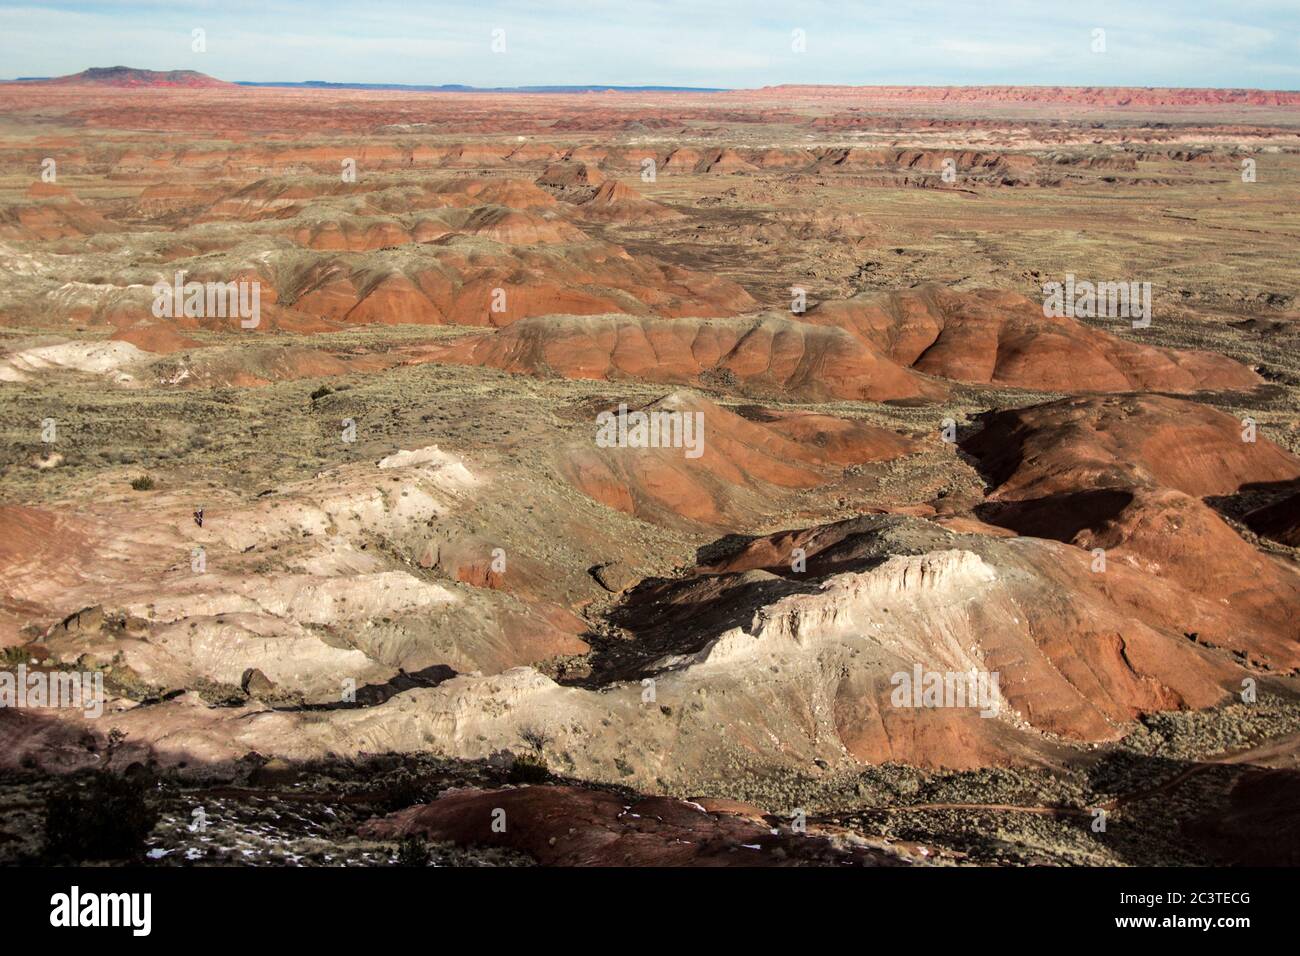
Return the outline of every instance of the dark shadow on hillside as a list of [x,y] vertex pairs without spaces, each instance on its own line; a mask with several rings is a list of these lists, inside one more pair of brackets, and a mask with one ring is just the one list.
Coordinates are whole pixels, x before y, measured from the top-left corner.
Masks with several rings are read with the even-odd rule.
[[1097,529],[1116,517],[1133,501],[1133,493],[1120,489],[1097,489],[1087,491],[1063,493],[1030,500],[986,502],[975,507],[974,513],[983,522],[1015,531],[1018,535],[1070,542],[1082,531]]
[[[110,760],[108,770],[86,768],[66,775],[43,769],[39,753],[23,769],[0,772],[0,863],[17,866],[81,862],[65,856],[56,860],[38,849],[40,822],[49,799],[72,789],[85,790],[97,774],[136,784],[162,820],[148,843],[184,840],[207,846],[184,825],[200,807],[221,844],[243,834],[272,833],[278,841],[301,839],[325,849],[315,862],[330,865],[323,852],[355,842],[365,823],[409,807],[428,804],[445,794],[520,785],[569,786],[584,794],[612,793],[627,807],[646,798],[630,788],[586,783],[554,773],[539,754],[524,741],[511,754],[478,761],[393,753],[300,761],[272,760],[251,752],[232,762],[208,763],[183,753],[169,753],[165,766],[130,739],[109,747],[107,719],[103,733],[71,728],[47,715],[8,712],[0,716],[0,729],[12,743],[19,728],[44,741],[52,751],[71,746]],[[1086,794],[1082,804],[1034,807],[1031,794],[1013,802],[1032,810],[978,806],[998,799],[986,788],[991,770],[948,774],[895,767],[921,783],[881,802],[840,791],[834,811],[810,817],[810,825],[855,816],[854,828],[868,836],[877,834],[870,821],[894,808],[892,835],[971,854],[971,860],[991,862],[1026,819],[1042,820],[1033,844],[1019,849],[1030,856],[1069,846],[1070,839],[1101,840],[1112,854],[1130,865],[1300,865],[1300,772],[1246,764],[1192,761],[1118,750],[1102,754],[1081,771]],[[576,804],[561,798],[546,803],[557,834],[593,824]],[[454,842],[518,851],[524,847],[512,838],[498,840],[476,824]],[[147,859],[140,851],[115,865],[187,865],[183,856]],[[938,801],[970,801],[965,808],[898,813],[904,806],[917,810]],[[248,861],[236,855],[205,861],[228,865],[279,860]],[[1108,813],[1104,833],[1093,829],[1098,807]],[[807,863],[831,862],[820,845]],[[364,863],[388,865],[388,850]],[[530,768],[526,781],[515,772],[520,765]],[[15,716],[28,723],[24,729],[13,726]],[[657,812],[676,811],[666,804]]]

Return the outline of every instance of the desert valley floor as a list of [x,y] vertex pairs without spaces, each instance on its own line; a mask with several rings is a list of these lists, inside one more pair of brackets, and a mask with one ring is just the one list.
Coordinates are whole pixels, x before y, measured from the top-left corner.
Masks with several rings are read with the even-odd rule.
[[[99,717],[68,708],[0,708],[0,860],[46,860],[40,816],[49,794],[109,770],[150,781],[161,811],[148,836],[148,863],[386,863],[419,852],[443,864],[632,863],[942,865],[1300,863],[1300,318],[1300,94],[1199,95],[1194,91],[778,88],[732,93],[451,94],[242,88],[146,89],[0,84],[0,646],[8,672],[101,674],[108,701]],[[1150,283],[1150,323],[1115,315],[1044,316],[1044,285],[1074,281]],[[897,705],[893,676],[911,671],[998,674],[994,709]],[[623,407],[703,422],[701,451],[597,442],[599,415]],[[258,293],[257,319],[158,306],[157,283],[231,283]]]

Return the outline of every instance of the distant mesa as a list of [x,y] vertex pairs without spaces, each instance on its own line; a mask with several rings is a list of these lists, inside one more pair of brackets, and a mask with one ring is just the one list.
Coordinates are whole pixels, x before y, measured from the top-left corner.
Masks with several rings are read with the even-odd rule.
[[752,91],[737,91],[742,97],[746,94],[826,101],[849,99],[857,101],[975,103],[985,102],[1060,103],[1088,106],[1144,107],[1161,106],[1247,105],[1256,106],[1300,106],[1300,91],[1227,88],[1012,86],[825,86],[795,84],[771,86]]
[[560,85],[501,87],[478,87],[461,84],[447,84],[355,83],[312,80],[308,81],[240,81],[238,85],[263,87],[344,90],[450,93],[545,94],[588,94],[649,93],[721,93],[730,91],[720,88],[661,86]]
[[545,94],[606,93],[669,93],[673,92],[722,93],[725,89],[668,86],[552,85],[484,88],[460,84],[349,83],[319,80],[297,81],[242,81],[235,83],[219,80],[193,70],[158,71],[119,66],[90,68],[79,73],[57,77],[19,77],[14,82],[30,85],[98,86],[128,88],[213,88],[266,87],[298,89],[392,91],[447,93],[526,93]]
[[32,85],[91,86],[126,88],[235,88],[236,84],[223,81],[194,70],[157,71],[118,66],[98,68],[90,68],[79,73],[55,78],[23,80],[19,81]]

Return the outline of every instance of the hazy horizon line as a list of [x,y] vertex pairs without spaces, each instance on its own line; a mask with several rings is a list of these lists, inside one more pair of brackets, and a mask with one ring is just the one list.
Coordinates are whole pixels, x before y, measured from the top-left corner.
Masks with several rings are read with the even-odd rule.
[[483,86],[453,82],[420,84],[399,82],[331,80],[316,78],[301,80],[231,80],[190,68],[154,69],[117,64],[106,67],[87,67],[77,73],[2,78],[0,83],[34,83],[68,79],[92,70],[129,70],[133,72],[158,74],[177,73],[194,74],[235,86],[252,87],[319,87],[424,91],[501,92],[559,91],[594,92],[602,91],[731,93],[788,87],[810,89],[1000,89],[1112,90],[1117,89],[1235,91],[1290,93],[1300,92],[1300,87],[1200,86],[1132,84],[1082,84],[1033,82],[1019,83],[843,83],[773,82],[755,86],[700,86],[650,82],[646,83],[536,83],[502,86]]

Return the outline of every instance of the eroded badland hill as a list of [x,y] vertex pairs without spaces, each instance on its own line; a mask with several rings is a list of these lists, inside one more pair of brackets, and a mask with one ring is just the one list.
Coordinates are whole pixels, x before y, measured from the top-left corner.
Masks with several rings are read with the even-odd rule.
[[[1297,825],[1277,800],[1300,780],[1300,307],[1296,300],[1300,124],[1298,96],[1254,91],[778,88],[728,93],[454,94],[59,84],[0,84],[0,637],[6,673],[100,681],[103,706],[0,708],[0,856],[38,859],[41,798],[107,769],[160,783],[150,859],[170,862],[387,862],[401,839],[420,836],[444,863],[948,864],[1298,862]],[[498,807],[520,825],[493,829]]]

